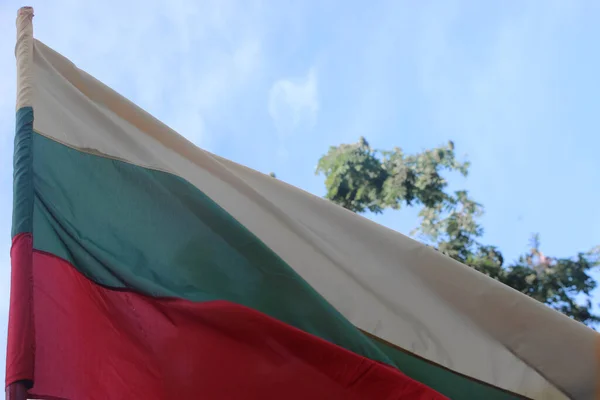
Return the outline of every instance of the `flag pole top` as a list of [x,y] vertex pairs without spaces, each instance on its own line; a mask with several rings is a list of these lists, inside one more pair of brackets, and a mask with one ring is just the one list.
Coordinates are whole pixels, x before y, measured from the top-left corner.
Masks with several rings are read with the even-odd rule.
[[18,14],[21,15],[33,15],[33,7],[29,6],[24,6],[20,8],[19,7]]
[[33,7],[27,6],[22,7],[18,10],[16,23],[17,27],[17,40],[19,37],[19,33],[25,29],[32,24],[32,20],[34,15]]
[[15,52],[17,67],[17,93],[16,110],[28,106],[32,106],[33,94],[32,78],[33,76],[32,66],[33,56],[33,27],[32,20],[34,15],[34,11],[32,7],[23,7],[18,10],[16,22],[16,41]]

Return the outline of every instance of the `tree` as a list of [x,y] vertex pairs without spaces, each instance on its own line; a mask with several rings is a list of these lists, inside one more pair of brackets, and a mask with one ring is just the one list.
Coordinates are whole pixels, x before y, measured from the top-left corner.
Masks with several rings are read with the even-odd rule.
[[484,231],[478,221],[483,213],[483,206],[470,198],[466,190],[449,192],[448,182],[444,175],[455,173],[467,176],[470,166],[468,162],[457,159],[453,142],[449,142],[445,145],[413,154],[405,154],[401,148],[395,148],[390,151],[374,150],[363,137],[357,143],[334,146],[319,160],[316,173],[325,175],[326,198],[354,212],[361,213],[368,211],[380,213],[387,209],[399,209],[404,206],[420,208],[419,216],[420,224],[412,233],[426,243],[449,256],[579,321],[589,325],[600,322],[600,316],[592,314],[591,292],[597,284],[590,275],[591,269],[600,264],[600,247],[566,258],[548,257],[541,251],[539,236],[534,234],[531,243],[531,249],[514,261],[507,264],[499,248],[481,242]]

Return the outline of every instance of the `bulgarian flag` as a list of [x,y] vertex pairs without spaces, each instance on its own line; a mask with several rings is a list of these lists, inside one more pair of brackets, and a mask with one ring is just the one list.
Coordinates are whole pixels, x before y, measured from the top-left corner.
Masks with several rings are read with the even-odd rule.
[[419,243],[320,198],[238,164],[203,151],[33,37],[31,8],[22,8],[18,13],[16,49],[18,84],[14,162],[14,192],[11,296],[6,378],[7,392],[12,399],[264,399],[409,399],[592,399],[597,395],[599,334],[531,299]]

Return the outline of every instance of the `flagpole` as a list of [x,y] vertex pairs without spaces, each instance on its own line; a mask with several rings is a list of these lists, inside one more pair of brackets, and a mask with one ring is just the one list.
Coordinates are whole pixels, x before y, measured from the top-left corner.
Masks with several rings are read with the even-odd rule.
[[[16,106],[17,110],[27,106],[31,106],[33,89],[32,82],[33,38],[33,28],[32,24],[33,12],[33,7],[21,7],[18,12],[16,22],[17,38],[15,52],[17,68],[17,97]],[[28,400],[28,389],[32,382],[27,380],[21,380],[12,383],[5,388],[6,400]],[[30,342],[33,336],[32,325],[25,324],[20,326],[16,324],[15,331],[11,329],[9,320],[9,345],[12,340]],[[11,292],[27,292],[23,285],[21,274],[16,275],[13,267],[11,282]],[[32,369],[34,356],[32,347],[24,346],[28,351],[19,355],[19,359]],[[31,313],[30,307],[16,307],[11,297],[11,313]]]
[[15,52],[17,68],[17,96],[16,109],[18,110],[23,107],[32,105],[33,92],[32,77],[33,49],[33,23],[32,21],[34,13],[32,7],[23,7],[18,10],[16,25],[16,43]]
[[6,391],[6,400],[27,400],[27,388],[24,382],[19,381],[11,384],[12,385],[7,386]]

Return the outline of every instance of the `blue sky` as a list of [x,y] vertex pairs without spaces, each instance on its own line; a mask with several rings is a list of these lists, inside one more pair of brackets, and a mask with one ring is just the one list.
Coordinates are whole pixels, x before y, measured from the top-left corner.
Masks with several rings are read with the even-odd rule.
[[[276,171],[278,178],[319,195],[324,194],[323,179],[313,174],[318,159],[330,146],[365,136],[376,147],[400,146],[412,152],[453,140],[472,163],[471,176],[451,182],[457,187],[464,187],[485,206],[485,241],[499,246],[509,260],[526,250],[531,233],[540,232],[543,252],[553,256],[568,256],[600,244],[600,171],[600,113],[600,55],[598,48],[600,3],[581,1],[456,1],[420,2],[393,0],[364,3],[348,1],[292,1],[217,0],[135,1],[106,1],[90,5],[73,0],[33,1],[35,36],[202,147],[263,172]],[[14,52],[14,22],[19,3],[5,0],[0,5],[0,275],[0,336],[5,342],[8,305],[15,83]],[[400,211],[373,217],[376,221],[407,234],[417,224],[416,212]],[[5,344],[0,344],[3,361]]]

